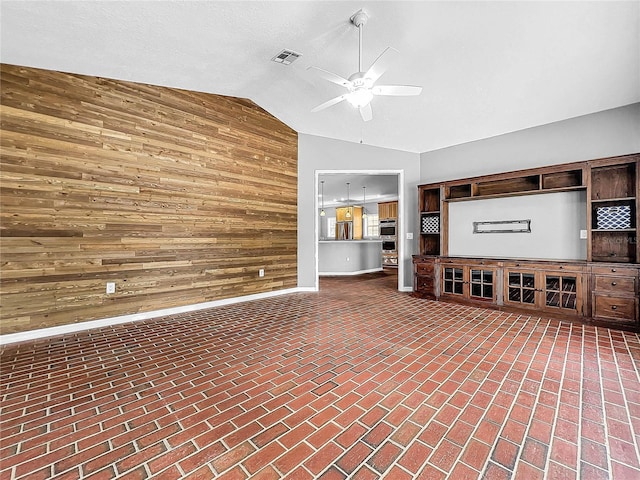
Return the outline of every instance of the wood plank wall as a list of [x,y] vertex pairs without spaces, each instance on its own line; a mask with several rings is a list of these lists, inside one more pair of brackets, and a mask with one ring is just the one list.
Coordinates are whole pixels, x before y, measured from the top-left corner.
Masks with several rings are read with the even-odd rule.
[[[297,283],[297,133],[248,100],[4,64],[0,66],[1,106],[0,313],[1,333],[9,333],[296,287]],[[116,283],[116,294],[105,295],[107,281]],[[266,269],[263,279],[258,274],[260,267]]]

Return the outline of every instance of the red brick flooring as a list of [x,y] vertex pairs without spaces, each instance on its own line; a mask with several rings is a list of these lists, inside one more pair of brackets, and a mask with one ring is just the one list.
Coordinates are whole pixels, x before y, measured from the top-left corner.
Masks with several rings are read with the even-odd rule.
[[338,278],[322,279],[320,293],[294,294],[5,347],[2,352],[0,478],[160,478],[281,479],[508,479],[640,479],[640,341],[636,334],[423,300],[394,291],[395,276],[373,273],[360,280]]

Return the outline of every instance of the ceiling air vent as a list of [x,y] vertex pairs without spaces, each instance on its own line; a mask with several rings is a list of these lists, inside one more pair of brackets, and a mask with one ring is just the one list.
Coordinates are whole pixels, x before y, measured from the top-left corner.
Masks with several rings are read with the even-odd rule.
[[303,55],[302,54],[289,50],[284,49],[279,54],[272,58],[272,61],[286,65],[290,64]]

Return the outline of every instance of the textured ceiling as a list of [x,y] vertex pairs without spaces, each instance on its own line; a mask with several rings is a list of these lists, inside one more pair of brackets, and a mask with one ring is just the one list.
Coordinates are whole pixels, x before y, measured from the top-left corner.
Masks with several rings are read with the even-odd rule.
[[[317,1],[165,1],[1,1],[1,62],[249,98],[299,132],[415,152],[422,152],[626,105],[640,101],[640,1],[549,2],[499,1],[458,2],[448,1],[321,2]],[[365,68],[389,45],[400,51],[397,61],[377,83],[423,85],[420,97],[375,97],[372,104],[374,120],[363,123],[357,111],[345,103],[317,113],[309,113],[313,107],[342,93],[342,88],[320,78],[306,67],[314,65],[347,77],[357,70],[357,29],[350,24],[349,17],[363,6],[371,17],[364,30],[364,62]],[[288,67],[269,60],[286,47],[304,55]]]

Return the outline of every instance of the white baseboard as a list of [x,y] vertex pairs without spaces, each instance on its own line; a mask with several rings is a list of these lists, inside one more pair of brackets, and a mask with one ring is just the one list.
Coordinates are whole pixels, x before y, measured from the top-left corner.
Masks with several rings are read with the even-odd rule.
[[348,276],[359,275],[363,274],[383,271],[383,269],[381,268],[375,268],[373,269],[363,270],[348,272],[319,272],[318,275],[321,276]]
[[314,287],[298,287],[296,290],[297,293],[302,292],[318,292],[318,288]]
[[311,287],[298,287],[289,289],[261,293],[202,303],[145,312],[114,317],[46,328],[4,335],[0,335],[0,345],[4,345],[67,334],[125,323],[149,319],[163,316],[183,313],[215,307],[261,299],[292,293],[318,291]]

